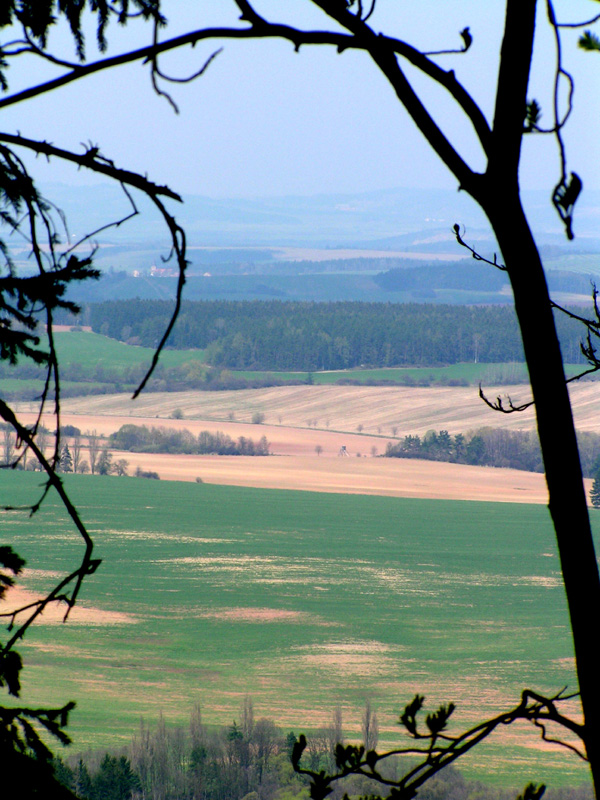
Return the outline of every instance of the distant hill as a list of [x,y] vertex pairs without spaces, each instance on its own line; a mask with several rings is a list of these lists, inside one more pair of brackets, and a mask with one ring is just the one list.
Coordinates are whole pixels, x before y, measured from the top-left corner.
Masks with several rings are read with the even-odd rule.
[[[452,263],[429,261],[418,262],[387,259],[363,260],[363,272],[304,272],[306,264],[301,263],[292,274],[293,263],[285,262],[282,275],[272,263],[268,272],[192,275],[187,280],[183,296],[189,300],[238,300],[343,301],[446,303],[465,305],[511,304],[513,300],[505,273],[469,259]],[[99,282],[89,282],[70,288],[69,298],[81,303],[92,303],[118,299],[168,300],[174,298],[177,281],[175,277],[159,277],[147,275],[134,277],[125,272],[104,273]],[[548,273],[549,287],[555,299],[561,302],[587,302],[591,295],[591,284],[595,273],[554,270]],[[310,266],[316,269],[323,266],[323,261]],[[600,273],[600,258],[595,266]],[[389,267],[390,263],[407,265]]]
[[[190,245],[227,247],[236,246],[276,247],[280,246],[371,247],[386,242],[394,249],[398,249],[398,237],[418,231],[425,240],[444,234],[450,244],[452,224],[459,223],[467,229],[467,236],[488,237],[489,227],[482,213],[464,193],[445,190],[400,188],[365,193],[259,198],[216,198],[192,195],[184,196],[184,204],[170,203],[170,208],[187,230]],[[48,197],[66,212],[71,236],[78,236],[129,213],[130,207],[124,195],[111,185],[81,186],[50,184],[42,188]],[[119,228],[106,231],[97,239],[102,243],[138,245],[143,248],[164,246],[166,238],[156,220],[156,213],[144,198],[139,198],[140,214]],[[540,243],[569,247],[546,191],[524,192],[524,201]],[[575,248],[598,249],[598,232],[600,228],[600,192],[585,191],[579,201],[575,224]]]
[[[213,198],[193,195],[169,206],[188,233],[189,272],[185,296],[190,299],[366,300],[376,302],[423,302],[473,304],[492,304],[512,302],[503,274],[473,261],[454,239],[451,226],[458,221],[465,231],[464,238],[487,258],[498,250],[480,211],[462,192],[401,188],[361,193],[261,198]],[[128,298],[169,299],[175,292],[175,278],[163,260],[171,246],[153,208],[142,197],[139,201],[140,214],[118,228],[104,230],[91,240],[97,248],[95,263],[105,274],[101,282],[73,288],[72,298],[87,302]],[[600,191],[583,194],[575,224],[576,240],[568,244],[545,192],[528,192],[524,196],[554,290],[563,294],[558,301],[578,302],[590,294],[590,280],[600,281]],[[127,200],[113,185],[71,186],[57,184],[45,187],[45,194],[67,214],[69,241],[73,242],[84,233],[126,216],[131,211]],[[28,265],[27,243],[10,243],[16,263]]]

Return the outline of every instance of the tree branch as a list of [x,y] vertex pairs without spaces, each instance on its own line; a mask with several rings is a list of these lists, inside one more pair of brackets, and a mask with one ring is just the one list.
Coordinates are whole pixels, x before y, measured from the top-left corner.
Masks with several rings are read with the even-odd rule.
[[[112,57],[73,67],[68,73],[0,100],[0,108],[18,103],[60,87],[91,74],[137,61],[155,62],[158,55],[206,40],[227,39],[282,38],[292,43],[297,51],[303,45],[327,45],[335,47],[340,53],[347,49],[369,50],[374,41],[380,47],[386,47],[403,57],[446,89],[469,118],[486,153],[491,141],[490,128],[480,108],[457,80],[452,70],[446,71],[431,61],[417,49],[400,40],[380,35],[376,36],[366,24],[369,14],[362,20],[347,12],[342,23],[350,29],[356,25],[363,26],[363,31],[354,30],[352,35],[326,31],[306,31],[286,25],[270,23],[261,18],[247,0],[237,3],[242,12],[241,19],[252,24],[247,28],[213,28],[199,29],[183,35]],[[334,12],[333,3],[313,1],[333,19],[340,15]],[[193,77],[198,77],[208,66],[215,55],[214,53]],[[370,43],[362,42],[362,34],[366,31],[370,32]]]
[[[424,697],[417,695],[407,707],[399,720],[413,739],[427,741],[429,745],[421,747],[410,746],[391,750],[380,754],[373,750],[365,752],[365,747],[337,745],[335,753],[337,771],[330,775],[301,767],[301,759],[307,743],[305,735],[301,735],[292,753],[292,762],[295,772],[311,778],[311,799],[322,800],[331,793],[333,784],[350,775],[361,775],[392,789],[389,797],[397,800],[413,798],[421,786],[439,771],[455,761],[493,733],[499,726],[511,724],[518,720],[528,721],[541,730],[542,739],[564,747],[576,753],[583,761],[588,760],[580,749],[561,739],[548,736],[547,726],[550,722],[583,740],[584,727],[562,714],[556,704],[575,698],[576,694],[566,695],[563,690],[550,698],[527,689],[522,692],[520,703],[512,709],[477,725],[458,735],[450,735],[443,732],[454,708],[443,706],[436,712],[427,716],[426,724],[428,729],[426,733],[419,732],[417,718],[422,708]],[[421,760],[415,764],[399,779],[386,778],[377,767],[378,763],[393,756],[421,756]]]
[[517,182],[523,132],[523,126],[526,114],[526,102],[534,38],[536,7],[536,0],[507,0],[503,42],[502,42],[496,99],[493,122],[492,145],[488,170],[491,174],[493,186],[497,180],[505,184],[509,175]]
[[[312,0],[321,10],[352,33],[355,39],[364,44],[374,61],[383,69],[379,61],[382,57],[389,65],[389,53],[395,53],[407,59],[410,63],[448,91],[461,108],[473,126],[484,151],[487,155],[491,144],[491,129],[480,108],[469,94],[457,80],[453,70],[446,71],[433,62],[423,53],[405,42],[395,38],[377,34],[361,19],[333,0]],[[424,108],[418,109],[415,102],[416,95],[411,91],[414,98],[408,93],[403,91],[401,95],[394,79],[394,70],[388,68],[384,73],[396,91],[397,95],[437,153],[448,164],[442,154],[451,145],[443,136],[444,142],[438,142],[441,152],[432,142],[421,126],[420,120],[426,120],[428,129],[435,124],[429,114],[425,112],[429,120],[423,116]],[[438,138],[432,128],[429,132],[435,142]],[[397,71],[402,74],[404,82],[408,82],[396,62]],[[453,173],[458,176],[454,168],[450,167]],[[404,97],[408,100],[409,106],[405,101]],[[413,110],[417,115],[416,119]]]
[[497,396],[496,402],[490,401],[484,394],[481,384],[479,384],[479,397],[493,410],[507,414],[515,412],[521,412],[535,404],[534,400],[525,403],[520,405],[514,405],[510,396],[506,395],[506,402],[508,403],[508,407],[505,406],[501,396]]
[[462,237],[465,234],[461,234],[460,230],[460,226],[457,222],[453,227],[453,232],[458,243],[460,245],[470,251],[474,260],[486,263],[502,271],[507,271],[505,266],[497,262],[497,254],[495,253],[492,261],[482,256],[473,248],[466,243]]
[[[0,651],[0,655],[7,653],[18,639],[22,638],[25,632],[35,619],[44,609],[48,603],[59,599],[67,603],[67,609],[64,619],[66,620],[72,607],[75,605],[84,577],[94,572],[100,564],[99,560],[92,559],[92,555],[94,544],[76,509],[65,490],[61,480],[55,470],[54,465],[49,463],[38,446],[30,430],[21,424],[12,410],[4,401],[0,398],[0,416],[11,425],[19,437],[33,452],[47,474],[46,491],[50,488],[54,488],[58,494],[67,512],[80,535],[85,545],[84,553],[79,567],[57,585],[53,591],[37,604],[34,612],[19,628]],[[75,584],[69,596],[63,595],[61,590],[74,580]],[[13,618],[20,610],[8,614]]]
[[178,280],[173,314],[162,338],[154,353],[150,367],[134,394],[134,399],[142,391],[157,365],[160,355],[173,328],[180,308],[187,264],[186,253],[186,239],[185,232],[166,208],[160,197],[165,197],[182,202],[181,197],[166,186],[158,186],[137,173],[117,168],[112,161],[101,155],[97,147],[89,147],[83,155],[79,155],[45,142],[36,141],[20,136],[0,132],[0,140],[29,149],[36,153],[69,161],[82,167],[104,175],[120,183],[140,190],[151,200],[160,213],[169,231],[171,239],[171,253],[163,260],[168,261],[174,255],[178,265]]
[[157,195],[168,197],[179,202],[183,202],[181,197],[168,187],[155,184],[137,173],[115,167],[113,163],[101,155],[96,147],[89,147],[84,154],[78,154],[55,146],[49,142],[33,140],[18,134],[12,134],[5,132],[0,132],[0,141],[17,146],[24,147],[40,155],[44,155],[49,158],[56,157],[106,176],[113,180],[129,185],[140,190],[150,196]]

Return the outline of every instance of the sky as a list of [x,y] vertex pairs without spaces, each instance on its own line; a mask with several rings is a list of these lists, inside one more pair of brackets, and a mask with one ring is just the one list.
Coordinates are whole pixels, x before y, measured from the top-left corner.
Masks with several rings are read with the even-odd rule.
[[[96,143],[117,165],[140,171],[182,193],[222,197],[255,197],[326,193],[352,193],[399,187],[456,188],[456,181],[433,154],[399,104],[388,84],[365,55],[347,51],[340,55],[328,47],[303,47],[298,54],[288,42],[262,40],[253,42],[220,41],[224,48],[203,76],[192,83],[168,86],[181,111],[176,115],[166,101],[153,93],[147,68],[137,64],[111,70],[1,111],[3,130],[43,138],[80,152],[84,142]],[[465,55],[437,57],[440,65],[453,69],[490,118],[504,12],[502,0],[418,0],[379,0],[371,21],[374,28],[431,51],[460,45],[459,31],[468,25],[475,40]],[[576,77],[575,108],[565,136],[571,169],[582,175],[585,187],[600,189],[600,140],[595,123],[600,85],[600,54],[585,54],[576,48],[577,33],[564,33],[564,63]],[[231,0],[163,0],[169,26],[163,37],[210,25],[239,26],[237,9]],[[431,111],[468,162],[478,170],[484,164],[471,132],[443,92],[409,72]],[[553,137],[529,136],[526,141],[521,178],[523,187],[551,190],[559,173]],[[531,93],[542,104],[543,123],[551,124],[551,99],[554,53],[541,1]],[[267,19],[301,26],[336,29],[308,0],[257,0],[255,6]],[[216,47],[211,42],[164,58],[163,69],[181,77],[197,69]],[[10,69],[11,90],[33,84],[55,74],[55,69],[24,55]],[[146,25],[133,24],[124,29],[109,27],[110,55],[146,43],[150,34]],[[587,19],[600,10],[599,4],[591,0],[556,0],[558,18],[570,21]],[[49,169],[39,159],[34,168],[42,181],[98,181],[54,162]],[[73,45],[64,29],[51,37],[51,45],[62,57],[72,57]],[[89,59],[94,60],[94,32],[90,29],[88,48]]]

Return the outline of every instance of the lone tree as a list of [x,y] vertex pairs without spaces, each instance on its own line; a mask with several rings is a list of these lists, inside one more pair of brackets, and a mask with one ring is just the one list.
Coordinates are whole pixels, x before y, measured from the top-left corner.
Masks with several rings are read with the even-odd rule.
[[[521,201],[519,171],[524,136],[554,136],[558,153],[558,170],[551,199],[570,239],[574,236],[573,212],[583,183],[575,173],[569,173],[562,133],[572,108],[573,79],[565,67],[561,36],[564,25],[577,26],[579,21],[557,21],[552,0],[545,2],[547,24],[556,44],[557,67],[549,79],[554,88],[550,127],[542,128],[540,104],[528,92],[535,36],[537,0],[506,0],[504,30],[493,111],[489,119],[444,59],[460,58],[474,43],[469,27],[455,33],[458,46],[430,53],[378,28],[376,0],[306,0],[306,4],[322,12],[325,28],[306,30],[264,18],[248,0],[232,0],[239,12],[239,23],[231,27],[197,27],[178,37],[160,39],[166,23],[157,0],[94,0],[89,6],[97,21],[100,50],[106,48],[106,27],[111,18],[125,24],[136,14],[148,21],[152,36],[149,45],[86,63],[81,0],[35,3],[7,0],[0,11],[0,27],[7,38],[0,52],[0,108],[10,107],[102,71],[133,62],[147,62],[155,89],[173,103],[165,90],[166,77],[160,67],[161,54],[205,41],[284,39],[298,51],[307,46],[329,46],[338,52],[359,51],[369,57],[423,136],[454,177],[459,188],[471,196],[487,216],[502,254],[487,263],[506,272],[511,284],[527,362],[549,493],[549,507],[555,531],[570,616],[584,723],[579,725],[556,710],[561,697],[545,698],[527,690],[517,708],[473,730],[469,747],[497,726],[521,717],[540,724],[551,718],[580,737],[597,792],[600,785],[600,695],[594,637],[589,624],[600,608],[600,585],[565,374],[554,321],[557,306],[550,298],[540,255]],[[80,154],[20,133],[0,132],[0,199],[3,227],[26,236],[37,275],[20,275],[4,242],[0,250],[4,262],[0,276],[0,357],[13,363],[23,356],[47,366],[48,378],[40,407],[40,416],[53,391],[57,427],[60,431],[59,366],[52,334],[53,313],[57,308],[76,309],[63,295],[69,283],[96,277],[91,256],[83,257],[70,246],[58,246],[60,222],[36,189],[21,152],[61,159],[120,183],[131,202],[131,216],[138,214],[132,192],[142,191],[158,209],[169,232],[180,276],[173,316],[158,347],[152,369],[177,317],[186,263],[186,237],[164,202],[181,200],[174,191],[120,167],[92,143]],[[72,608],[84,578],[99,566],[92,557],[93,543],[56,474],[60,456],[60,436],[51,455],[46,459],[39,441],[40,422],[24,427],[8,404],[0,400],[0,416],[15,430],[21,449],[11,462],[16,464],[26,446],[35,455],[47,474],[47,489],[58,491],[85,546],[81,564],[42,601],[12,618],[23,620],[1,649],[0,682],[18,696],[20,660],[13,648],[30,624],[50,601],[60,600]],[[466,161],[415,88],[405,64],[446,92],[475,134],[483,157],[483,168],[477,169]],[[428,733],[420,734],[416,719],[423,702],[418,696],[406,709],[401,720],[412,737],[427,739],[427,768],[410,783],[392,789],[396,797],[411,796],[427,777],[463,751],[439,743],[452,707],[443,707],[427,718]],[[46,756],[40,741],[31,734],[28,719],[34,718],[54,734],[66,738],[62,730],[70,706],[55,710],[22,709],[0,716],[0,746],[22,753],[34,753],[41,762]],[[326,796],[331,782],[354,770],[376,777],[379,755],[344,747],[336,756],[338,774],[331,776],[313,775],[313,798]],[[56,77],[9,93],[10,70],[24,54],[52,65]],[[76,58],[51,51],[49,33],[60,21],[68,21],[75,43]],[[590,319],[579,317],[588,339],[584,349],[593,369],[599,368],[593,339],[600,331],[598,306]],[[21,566],[14,553],[2,550],[5,584]],[[525,406],[500,398],[487,402],[501,413],[516,413]],[[587,50],[600,50],[600,40],[588,29],[579,40]],[[454,231],[459,244],[469,248],[476,260],[487,261],[468,246],[465,233],[457,222]],[[36,329],[40,307],[49,332],[43,345]],[[295,767],[301,770],[302,736],[294,752]],[[201,76],[217,51],[189,78]],[[566,87],[566,104],[561,106],[562,88]],[[581,23],[591,26],[599,17]]]
[[67,443],[66,442],[62,450],[59,465],[62,472],[68,473],[73,472],[73,459]]
[[594,508],[600,508],[600,475],[596,474],[593,480],[593,484],[590,493],[590,499],[592,504]]

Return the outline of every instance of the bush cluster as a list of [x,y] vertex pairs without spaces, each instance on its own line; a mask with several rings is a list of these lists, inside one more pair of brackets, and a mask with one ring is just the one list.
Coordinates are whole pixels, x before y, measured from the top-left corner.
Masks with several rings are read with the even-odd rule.
[[252,438],[241,436],[235,441],[228,435],[219,431],[213,434],[207,431],[200,432],[197,437],[186,429],[180,430],[168,429],[164,427],[150,427],[143,425],[125,424],[115,433],[110,435],[109,440],[111,446],[116,449],[134,452],[185,454],[248,455],[253,456],[268,456],[270,445],[264,435],[257,443]]
[[[536,432],[516,431],[486,427],[464,434],[460,433],[452,436],[445,429],[438,432],[430,430],[423,437],[408,435],[396,444],[388,443],[384,456],[399,458],[414,458],[467,464],[510,468],[534,472],[543,472],[544,470],[538,438]],[[600,463],[600,435],[588,432],[578,433],[578,439],[584,476],[589,477],[595,475],[596,464]]]

